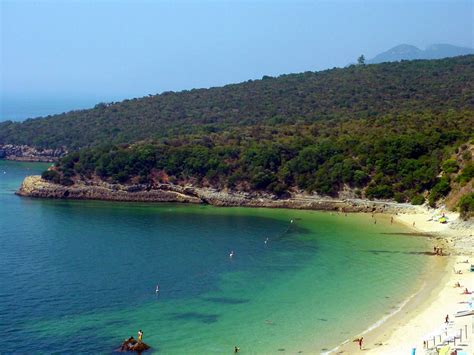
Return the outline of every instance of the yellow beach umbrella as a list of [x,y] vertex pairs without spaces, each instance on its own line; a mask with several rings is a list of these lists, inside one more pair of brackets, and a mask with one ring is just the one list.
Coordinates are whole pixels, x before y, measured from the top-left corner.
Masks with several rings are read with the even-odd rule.
[[446,345],[439,349],[439,355],[448,355],[450,350],[450,346],[448,345]]

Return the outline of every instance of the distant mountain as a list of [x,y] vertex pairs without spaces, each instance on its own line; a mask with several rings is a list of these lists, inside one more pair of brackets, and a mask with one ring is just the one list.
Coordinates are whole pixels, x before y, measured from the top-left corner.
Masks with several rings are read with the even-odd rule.
[[435,44],[428,46],[424,51],[415,46],[406,44],[402,44],[392,48],[385,52],[379,54],[373,58],[367,61],[368,64],[372,64],[404,60],[425,59],[440,59],[450,57],[465,55],[474,54],[474,48],[460,47],[448,44]]

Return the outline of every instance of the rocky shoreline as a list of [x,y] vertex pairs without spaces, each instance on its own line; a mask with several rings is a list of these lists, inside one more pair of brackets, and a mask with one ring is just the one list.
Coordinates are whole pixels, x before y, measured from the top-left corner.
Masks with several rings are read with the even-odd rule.
[[12,161],[35,162],[54,162],[67,154],[67,150],[63,148],[51,149],[45,149],[37,148],[26,145],[0,144],[0,159],[12,160]]
[[152,187],[141,184],[128,185],[116,184],[111,184],[101,181],[79,181],[69,187],[52,183],[43,179],[39,176],[27,176],[16,195],[38,198],[93,200],[139,202],[173,202],[203,204],[208,204],[216,206],[238,207],[255,207],[278,208],[354,212],[371,212],[375,213],[386,212],[394,213],[411,208],[409,205],[380,201],[371,201],[355,199],[322,198],[321,196],[296,193],[287,198],[278,198],[270,194],[253,192],[248,193],[229,191],[221,191],[210,188],[200,188],[192,186],[184,186],[169,184],[161,184]]

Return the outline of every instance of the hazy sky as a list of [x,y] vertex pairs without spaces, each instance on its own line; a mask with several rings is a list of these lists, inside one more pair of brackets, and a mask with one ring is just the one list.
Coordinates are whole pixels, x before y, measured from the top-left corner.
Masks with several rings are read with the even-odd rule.
[[354,61],[362,53],[369,58],[398,44],[407,43],[422,47],[435,43],[445,43],[473,47],[474,1],[440,1],[210,1],[7,1],[1,0],[1,80],[2,118],[24,102],[40,103],[44,106],[67,102],[70,108],[86,106],[98,101],[108,101],[171,90],[215,86],[273,75],[342,66]]

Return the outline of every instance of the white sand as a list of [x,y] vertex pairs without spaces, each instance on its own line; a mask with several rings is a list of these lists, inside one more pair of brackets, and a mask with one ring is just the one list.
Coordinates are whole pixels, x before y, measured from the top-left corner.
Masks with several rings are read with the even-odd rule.
[[[412,348],[417,348],[417,354],[424,354],[423,340],[428,341],[429,347],[433,348],[433,335],[442,334],[441,341],[446,337],[446,333],[441,333],[440,329],[445,327],[444,321],[447,314],[453,323],[449,323],[448,335],[452,332],[462,330],[463,339],[461,343],[468,346],[458,347],[469,354],[473,354],[473,324],[474,316],[454,317],[455,312],[468,308],[466,302],[471,300],[472,296],[462,294],[463,288],[454,287],[456,282],[472,290],[473,286],[473,274],[468,271],[470,264],[458,263],[466,258],[458,256],[454,264],[457,270],[462,270],[463,274],[458,275],[453,272],[450,264],[447,271],[449,275],[441,280],[444,285],[440,290],[435,289],[433,294],[427,297],[426,303],[406,314],[395,324],[393,329],[388,329],[389,334],[388,338],[369,342],[366,347],[368,351],[363,352],[370,354],[411,354]],[[467,325],[468,338],[465,340],[465,325]],[[435,344],[440,344],[440,339],[437,335]],[[376,343],[383,344],[378,346],[372,345]],[[452,348],[455,344],[451,343]]]
[[[378,328],[363,335],[364,339],[363,349],[359,350],[356,343],[348,343],[338,349],[335,353],[348,354],[364,353],[369,354],[412,354],[412,349],[416,347],[416,354],[429,354],[433,353],[424,348],[423,340],[428,341],[428,346],[433,349],[433,334],[441,334],[441,341],[438,335],[435,340],[438,345],[451,334],[459,333],[462,328],[462,341],[456,340],[456,348],[464,351],[468,354],[474,354],[474,316],[454,317],[455,312],[468,308],[468,302],[473,300],[474,294],[468,295],[462,294],[466,286],[470,292],[474,290],[474,272],[469,271],[470,265],[474,263],[474,231],[473,222],[464,222],[458,218],[458,214],[441,210],[436,210],[420,207],[414,209],[410,209],[409,213],[399,213],[394,217],[395,221],[402,223],[421,233],[429,233],[435,235],[434,244],[443,247],[443,251],[450,253],[450,256],[432,256],[435,260],[444,263],[441,269],[436,269],[436,274],[428,276],[438,281],[436,286],[424,287],[425,290],[411,300],[395,315]],[[433,215],[441,216],[443,212],[448,219],[448,224],[441,224],[437,218],[432,219]],[[440,331],[444,326],[445,315],[449,315],[448,333]],[[454,273],[453,268],[463,271],[460,275]],[[462,284],[462,288],[454,287],[456,282]],[[461,263],[468,258],[470,263]],[[454,350],[454,345],[451,341],[450,346]]]

